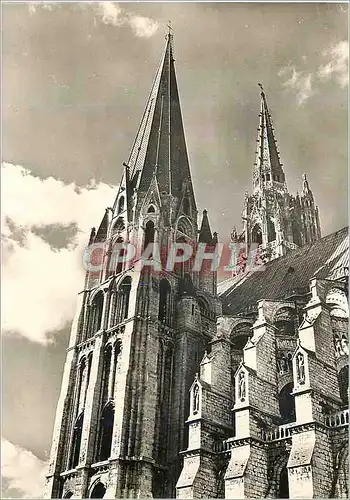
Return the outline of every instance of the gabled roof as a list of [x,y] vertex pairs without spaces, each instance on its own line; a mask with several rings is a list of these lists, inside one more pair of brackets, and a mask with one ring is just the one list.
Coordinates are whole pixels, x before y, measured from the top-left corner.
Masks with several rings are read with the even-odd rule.
[[246,312],[255,307],[258,300],[264,299],[269,300],[279,300],[301,293],[307,293],[309,289],[309,283],[311,278],[338,280],[348,276],[349,256],[349,245],[348,228],[346,227],[340,230],[314,242],[292,251],[281,257],[252,270],[235,276],[218,284],[218,294],[223,301],[223,314],[237,314]]
[[150,182],[155,172],[160,192],[180,197],[183,181],[190,178],[190,172],[179,98],[174,63],[172,40],[172,36],[169,32],[164,54],[151,91],[128,162],[132,179],[141,192],[147,192]]

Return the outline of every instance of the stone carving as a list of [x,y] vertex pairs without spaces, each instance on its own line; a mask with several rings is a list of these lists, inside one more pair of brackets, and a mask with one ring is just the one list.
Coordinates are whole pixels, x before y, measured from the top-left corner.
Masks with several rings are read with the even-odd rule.
[[297,355],[296,361],[297,375],[297,380],[299,384],[304,384],[305,382],[305,371],[304,356],[303,354],[299,352]]
[[246,397],[246,385],[245,374],[242,370],[239,374],[239,379],[238,396],[240,401],[244,401]]
[[199,386],[197,385],[196,384],[193,390],[193,414],[197,414],[199,410]]
[[342,337],[341,342],[341,348],[343,352],[345,355],[349,355],[348,343],[346,338],[344,337]]

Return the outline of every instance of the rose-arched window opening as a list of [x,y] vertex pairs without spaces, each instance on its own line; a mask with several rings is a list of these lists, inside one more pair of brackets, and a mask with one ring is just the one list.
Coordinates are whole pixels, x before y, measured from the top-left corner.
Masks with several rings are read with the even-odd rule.
[[239,334],[241,335],[234,336],[232,340],[233,344],[233,349],[236,350],[243,351],[243,349],[245,346],[247,342],[250,337],[246,334]]
[[159,301],[158,320],[165,324],[169,326],[171,321],[171,287],[169,283],[166,279],[162,279],[159,284]]

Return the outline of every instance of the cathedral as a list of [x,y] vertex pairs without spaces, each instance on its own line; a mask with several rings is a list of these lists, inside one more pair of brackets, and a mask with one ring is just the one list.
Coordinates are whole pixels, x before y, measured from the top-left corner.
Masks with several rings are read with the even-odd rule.
[[[85,281],[78,297],[77,312],[73,321],[54,427],[45,498],[335,498],[348,498],[348,232],[347,227],[321,238],[319,215],[306,175],[302,179],[300,194],[289,194],[266,95],[260,84],[261,103],[251,194],[246,193],[242,216],[242,231],[233,230],[231,241],[244,247],[246,256],[255,245],[260,259],[256,266],[243,266],[221,282],[208,257],[198,270],[193,264],[194,256],[169,268],[163,264],[173,243],[214,254],[219,239],[211,229],[206,209],[198,226],[198,215],[187,152],[173,56],[171,32],[128,160],[123,166],[123,174],[113,206],[107,207],[98,227],[91,231]],[[127,244],[133,247],[136,258],[126,260]],[[147,252],[146,265],[139,265],[141,252]]]

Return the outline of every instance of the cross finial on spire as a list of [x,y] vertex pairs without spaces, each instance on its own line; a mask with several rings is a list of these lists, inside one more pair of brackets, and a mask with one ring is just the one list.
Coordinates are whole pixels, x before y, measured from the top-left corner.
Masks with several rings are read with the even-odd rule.
[[261,90],[261,94],[264,95],[264,89],[262,84],[258,82],[258,85]]
[[168,31],[166,35],[166,39],[172,39],[173,35],[173,30],[171,20],[169,20],[167,24],[167,27]]

